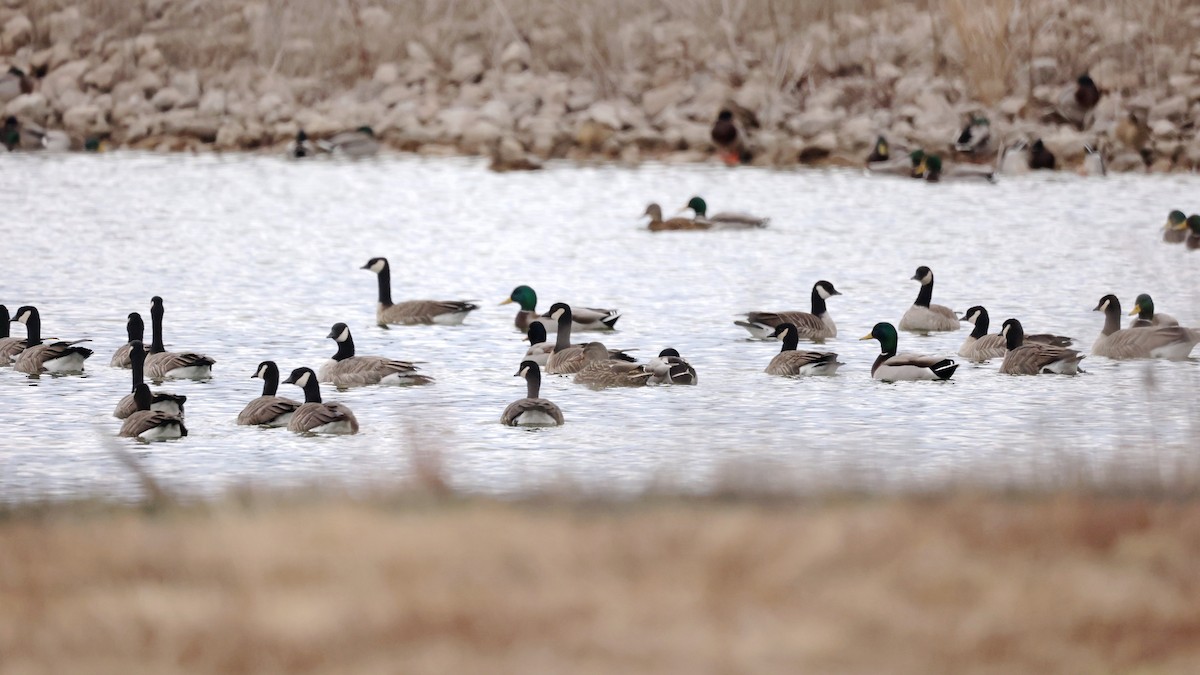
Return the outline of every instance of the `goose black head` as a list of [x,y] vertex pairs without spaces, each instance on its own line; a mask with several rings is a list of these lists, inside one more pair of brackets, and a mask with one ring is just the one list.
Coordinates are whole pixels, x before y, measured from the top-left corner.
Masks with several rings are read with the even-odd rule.
[[923,286],[933,282],[933,275],[931,270],[926,266],[919,266],[910,280],[918,280]]
[[546,342],[547,338],[547,332],[544,324],[540,321],[532,321],[528,327],[526,340],[532,345],[536,345]]
[[528,379],[532,378],[540,377],[540,370],[539,366],[535,361],[529,360],[525,360],[520,363],[518,370],[514,375],[516,377],[520,377]]
[[657,355],[664,358],[668,357],[681,357],[680,353],[676,349],[672,348],[665,348]]
[[815,283],[812,291],[819,295],[823,300],[841,294],[829,281],[821,280]]
[[568,304],[559,302],[552,305],[546,316],[556,321],[561,325],[565,323],[569,323],[572,319],[572,310]]
[[277,365],[274,361],[267,360],[260,363],[251,377],[254,378],[267,379],[272,377],[277,380],[279,376],[279,371]]
[[351,338],[350,331],[346,323],[338,322],[333,325],[326,337],[334,340],[340,343],[345,342]]
[[144,383],[139,383],[134,389],[133,393],[135,402],[139,411],[148,411],[151,409],[152,399],[151,391],[148,385]]
[[16,312],[10,320],[10,322],[16,322],[27,325],[32,321],[39,319],[38,310],[32,306],[21,306]]
[[1015,349],[1023,344],[1024,338],[1023,327],[1020,321],[1014,318],[1011,318],[1004,321],[999,335],[1005,337],[1008,350]]
[[316,375],[310,368],[305,367],[295,368],[281,384],[293,384],[302,388],[306,388],[312,383],[316,381]]
[[1119,315],[1120,311],[1120,304],[1118,299],[1114,294],[1109,294],[1102,297],[1093,311],[1101,311],[1107,313],[1113,312]]
[[384,270],[389,269],[389,264],[387,259],[383,257],[376,257],[369,260],[361,269],[366,269],[378,274],[382,273]]

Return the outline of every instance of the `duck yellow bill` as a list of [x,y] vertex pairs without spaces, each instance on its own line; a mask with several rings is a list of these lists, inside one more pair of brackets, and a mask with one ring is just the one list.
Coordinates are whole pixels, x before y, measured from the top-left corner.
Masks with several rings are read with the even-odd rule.
[[503,305],[510,304],[514,302],[511,297],[502,301],[499,305]]
[[873,339],[873,334],[868,334],[858,339],[860,340],[860,341]]
[[1140,314],[1141,312],[1140,306],[1135,304],[1135,305],[1132,310],[1129,314],[1131,316]]

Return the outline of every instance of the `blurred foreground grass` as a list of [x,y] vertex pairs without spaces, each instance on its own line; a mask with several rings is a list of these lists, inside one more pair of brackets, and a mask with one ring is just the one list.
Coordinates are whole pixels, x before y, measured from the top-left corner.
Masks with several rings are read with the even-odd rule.
[[542,497],[505,501],[453,497],[427,490],[356,498],[328,494],[243,494],[215,503],[180,505],[160,496],[152,507],[96,502],[13,507],[0,512],[0,673],[773,673],[1195,673],[1200,662],[1200,501],[1193,494],[1173,496],[1074,492],[1023,496],[974,493],[932,496],[784,498],[650,496],[618,502]]

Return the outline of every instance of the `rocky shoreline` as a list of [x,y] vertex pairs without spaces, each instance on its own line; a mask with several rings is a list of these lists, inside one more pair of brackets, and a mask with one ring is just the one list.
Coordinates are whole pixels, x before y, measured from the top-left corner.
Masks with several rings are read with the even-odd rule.
[[[920,148],[979,163],[993,162],[999,149],[1018,140],[1042,139],[1063,170],[1084,167],[1087,146],[1099,149],[1113,171],[1195,171],[1200,165],[1200,42],[1192,38],[1200,27],[1200,7],[1182,7],[1168,25],[1153,25],[1153,10],[1129,18],[1107,3],[1035,2],[1021,11],[1001,1],[988,6],[982,17],[963,12],[964,3],[863,3],[854,11],[827,7],[813,17],[791,16],[797,32],[770,31],[748,18],[717,17],[710,22],[636,13],[615,23],[631,56],[614,52],[587,62],[588,43],[571,44],[571,33],[531,9],[508,17],[512,30],[477,29],[448,45],[430,40],[395,40],[401,9],[388,5],[351,6],[329,29],[328,44],[314,40],[275,4],[212,2],[215,26],[198,19],[196,4],[175,0],[113,1],[128,12],[72,4],[40,14],[17,3],[0,9],[0,108],[24,127],[64,132],[71,148],[83,149],[87,139],[105,140],[107,146],[160,151],[285,151],[302,128],[315,141],[366,125],[386,148],[432,155],[491,155],[498,168],[533,166],[545,159],[694,162],[717,161],[709,131],[719,109],[736,111],[749,162],[756,165],[862,164],[880,133],[896,148]],[[1061,109],[1086,71],[1098,86],[1100,99],[1077,120]],[[989,144],[965,156],[954,151],[954,141],[974,116],[988,120]],[[500,19],[479,8],[474,25]],[[582,0],[581,16],[598,8]],[[194,44],[204,58],[183,49]]]

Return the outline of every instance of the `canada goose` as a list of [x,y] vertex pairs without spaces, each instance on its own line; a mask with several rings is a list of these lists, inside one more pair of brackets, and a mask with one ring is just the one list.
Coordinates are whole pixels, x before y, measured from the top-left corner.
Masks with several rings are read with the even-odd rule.
[[989,146],[990,136],[990,121],[982,115],[973,115],[956,139],[954,144],[955,152],[974,155],[992,152]]
[[1163,233],[1162,238],[1165,243],[1182,243],[1187,239],[1189,231],[1189,226],[1187,218],[1183,212],[1178,210],[1172,210],[1169,215],[1166,223],[1163,228]]
[[307,133],[301,128],[297,133],[294,141],[290,146],[288,150],[289,154],[292,158],[304,158],[314,154],[314,148],[308,137]]
[[797,350],[799,336],[797,327],[791,323],[782,323],[776,327],[773,335],[782,339],[781,351],[775,355],[764,371],[768,374],[789,377],[812,376],[830,376],[835,374],[839,366],[845,365],[837,360],[837,353]]
[[320,367],[318,381],[331,383],[340,388],[345,388],[378,384],[415,385],[431,384],[433,379],[417,372],[418,368],[411,362],[395,360],[376,356],[356,356],[354,342],[348,326],[344,323],[335,323],[326,337],[335,340],[338,348],[331,361]]
[[23,94],[33,93],[33,81],[23,70],[15,66],[11,66],[0,78],[0,106]]
[[1043,141],[1039,137],[1030,148],[1029,155],[1029,168],[1035,170],[1054,170],[1056,167],[1056,159],[1054,154],[1044,145]]
[[165,412],[151,409],[152,395],[148,386],[143,383],[136,386],[133,396],[136,402],[137,410],[126,417],[119,432],[119,436],[137,438],[147,441],[155,441],[177,439],[189,434],[182,420],[178,416]]
[[1000,335],[1005,338],[1007,350],[999,370],[1000,374],[1025,375],[1035,375],[1043,373],[1053,373],[1071,375],[1078,374],[1080,361],[1085,357],[1080,352],[1062,347],[1026,341],[1020,321],[1014,318],[1004,321]]
[[391,297],[390,264],[386,258],[376,257],[368,261],[362,268],[377,274],[378,286],[378,302],[376,312],[377,323],[381,328],[390,325],[461,325],[468,314],[479,306],[467,301],[412,300],[394,304]]
[[8,310],[5,305],[0,304],[0,366],[7,366],[12,364],[15,358],[21,351],[25,349],[26,343],[24,339],[14,337],[10,337],[10,328],[11,318]]
[[821,280],[813,285],[811,295],[811,313],[796,311],[774,312],[748,312],[745,320],[734,321],[735,325],[745,328],[754,338],[765,339],[775,336],[775,328],[784,323],[790,323],[796,326],[801,338],[816,341],[823,341],[837,336],[837,327],[827,310],[826,300],[833,296],[841,295],[829,281]]
[[[139,409],[135,396],[139,385],[143,384],[143,371],[146,354],[143,344],[139,341],[134,341],[131,345],[131,368],[132,382],[131,393],[122,398],[118,403],[112,415],[118,419],[124,419],[128,417]],[[182,418],[187,397],[160,391],[156,392],[151,391],[151,410],[164,412]]]
[[1190,250],[1200,249],[1200,215],[1190,215],[1186,221],[1189,229],[1188,236],[1186,242],[1186,247]]
[[295,368],[283,383],[296,385],[305,392],[305,402],[295,409],[287,425],[287,430],[299,433],[356,434],[359,429],[359,425],[352,411],[342,404],[335,402],[323,403],[317,378],[311,368]]
[[910,279],[920,281],[921,287],[915,302],[904,314],[899,325],[900,330],[922,333],[958,330],[960,326],[958,316],[948,307],[931,303],[934,281],[934,275],[928,267],[921,265]]
[[292,399],[278,396],[279,371],[275,361],[262,361],[251,378],[263,379],[263,388],[262,395],[250,401],[237,417],[237,424],[273,427],[284,427],[288,425],[294,413],[302,404]]
[[[983,306],[973,306],[967,310],[961,320],[971,322],[974,326],[973,332],[963,341],[958,354],[974,362],[980,362],[995,358],[1003,357],[1007,349],[1007,342],[1003,335],[989,333],[990,321],[988,311]],[[1048,334],[1039,334],[1023,335],[1024,343],[1039,343],[1059,347],[1067,347],[1073,342],[1072,338]]]
[[553,426],[562,425],[565,421],[562,412],[558,406],[549,400],[540,398],[539,394],[541,378],[538,364],[533,361],[523,361],[515,376],[525,378],[527,385],[527,394],[525,398],[519,399],[509,404],[502,413],[501,422],[509,426]]
[[698,378],[695,368],[673,348],[665,348],[645,365],[645,369],[650,372],[651,376],[648,381],[651,384],[673,384],[694,385],[698,383]]
[[[519,303],[521,309],[516,315],[514,322],[518,330],[527,331],[532,322],[543,323],[547,333],[557,332],[557,322],[536,312],[537,294],[530,286],[522,285],[515,288],[507,299],[499,304]],[[621,317],[619,310],[572,306],[572,329],[576,331],[585,330],[606,330],[615,328],[615,324]]]
[[744,213],[724,212],[708,215],[706,202],[701,197],[695,196],[685,205],[684,210],[691,209],[694,213],[693,220],[711,223],[715,229],[738,229],[761,228],[767,225],[771,218],[759,217]]
[[523,360],[536,362],[540,366],[545,366],[549,357],[553,352],[554,346],[546,341],[547,337],[546,328],[542,322],[531,322],[527,332],[527,339],[530,343]]
[[1093,355],[1116,359],[1164,358],[1170,360],[1186,359],[1200,338],[1200,332],[1179,326],[1158,326],[1120,329],[1121,313],[1119,300],[1112,294],[1103,296],[1093,311],[1102,311],[1105,315],[1105,326],[1092,347]]
[[31,306],[21,306],[10,321],[25,324],[27,332],[24,349],[17,354],[13,365],[15,371],[33,375],[44,373],[78,373],[84,371],[84,361],[93,354],[93,350],[78,345],[89,340],[42,342],[40,317],[37,309]]
[[898,337],[895,327],[891,323],[882,322],[876,324],[871,332],[859,340],[877,339],[882,351],[873,364],[871,372],[874,379],[890,382],[899,381],[930,380],[949,380],[959,365],[953,360],[930,356],[906,353],[896,354]]
[[731,166],[735,166],[741,162],[739,133],[733,118],[733,112],[727,109],[721,109],[712,127],[710,134],[711,139],[717,148],[718,154],[724,163]]
[[583,346],[584,365],[577,371],[574,382],[594,388],[621,387],[635,387],[646,386],[653,373],[642,365],[622,360],[615,360],[610,357],[608,348],[600,342],[589,342]]
[[647,206],[643,216],[650,216],[650,221],[647,227],[650,231],[687,230],[709,230],[713,228],[713,224],[706,221],[700,221],[686,218],[676,217],[664,221],[661,208],[657,203],[652,203]]
[[131,344],[135,341],[141,343],[144,339],[144,323],[139,313],[135,312],[131,312],[128,316],[127,321],[127,343],[119,348],[114,354],[110,362],[110,366],[120,368],[128,368],[132,366],[130,354]]
[[1179,322],[1173,316],[1163,313],[1156,313],[1153,300],[1148,294],[1143,293],[1137,296],[1133,310],[1130,312],[1130,316],[1137,316],[1129,324],[1129,328],[1155,326],[1178,326]]
[[165,311],[162,298],[155,295],[152,299],[151,313],[152,319],[152,344],[145,362],[146,377],[154,381],[160,381],[166,379],[210,379],[215,360],[207,356],[192,352],[166,352],[163,340],[163,319]]
[[369,126],[361,126],[354,130],[339,133],[329,139],[316,142],[319,148],[329,153],[343,155],[347,157],[356,158],[366,157],[375,155],[380,150],[380,143],[376,138],[373,129]]
[[[546,372],[553,374],[575,374],[588,363],[584,353],[584,345],[571,345],[572,310],[569,305],[562,303],[555,303],[551,308],[548,316],[558,322],[558,327],[555,346],[553,351],[547,360]],[[623,350],[608,350],[610,359],[633,362],[633,358],[625,354]]]

